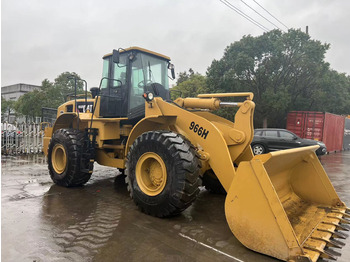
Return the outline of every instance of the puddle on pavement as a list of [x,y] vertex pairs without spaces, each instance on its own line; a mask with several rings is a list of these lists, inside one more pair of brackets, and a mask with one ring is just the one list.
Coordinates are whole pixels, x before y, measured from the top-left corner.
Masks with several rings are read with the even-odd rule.
[[[51,182],[45,162],[39,157],[12,158],[2,159],[3,176],[2,181],[3,190],[2,194],[2,261],[47,261],[48,258],[63,261],[233,261],[237,258],[243,261],[279,261],[272,258],[255,253],[243,247],[231,232],[226,222],[224,211],[225,196],[211,194],[202,188],[199,196],[192,206],[176,217],[161,219],[145,215],[138,210],[128,193],[123,176],[117,170],[96,165],[92,178],[85,187],[66,188],[55,185]],[[341,154],[323,156],[321,160],[342,199],[350,206],[350,152]],[[348,239],[339,261],[350,261],[350,244]],[[24,162],[28,164],[16,165]]]
[[25,155],[11,156],[1,155],[1,164],[2,168],[7,168],[17,166],[25,165],[42,164],[46,164],[46,157],[42,154],[27,154],[29,155]]

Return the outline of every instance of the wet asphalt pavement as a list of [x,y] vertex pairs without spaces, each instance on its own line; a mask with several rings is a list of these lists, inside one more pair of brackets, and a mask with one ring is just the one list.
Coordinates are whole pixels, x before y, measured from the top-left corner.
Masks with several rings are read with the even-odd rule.
[[[1,261],[153,261],[279,261],[277,260],[248,250],[233,236],[226,222],[224,211],[224,202],[225,196],[212,194],[203,189],[194,204],[179,216],[166,219],[155,218],[141,213],[130,198],[122,177],[117,169],[103,167],[95,164],[94,173],[91,179],[84,187],[72,188],[65,188],[54,185],[50,179],[44,157],[39,155],[22,157],[2,156],[2,231],[2,248]],[[344,152],[322,156],[321,160],[341,199],[350,206],[350,151]],[[338,261],[350,261],[350,239],[349,237]]]

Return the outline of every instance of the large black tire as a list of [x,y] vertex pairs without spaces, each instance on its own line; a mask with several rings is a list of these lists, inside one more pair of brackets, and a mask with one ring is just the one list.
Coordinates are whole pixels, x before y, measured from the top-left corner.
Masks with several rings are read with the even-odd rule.
[[135,140],[127,156],[126,168],[125,172],[127,176],[126,181],[128,190],[134,201],[141,211],[147,214],[158,217],[167,217],[179,214],[193,203],[199,192],[199,187],[201,182],[199,178],[200,168],[200,162],[195,150],[191,143],[182,136],[170,131],[150,131],[142,134]]
[[88,182],[91,176],[93,168],[93,163],[91,163],[89,158],[84,152],[84,133],[81,131],[73,129],[58,129],[53,135],[50,142],[48,150],[48,167],[51,178],[55,184],[67,187],[80,186]]
[[216,176],[212,169],[209,170],[208,170],[203,174],[202,181],[202,185],[210,192],[216,194],[226,194],[226,192],[224,188],[221,184],[219,180]]

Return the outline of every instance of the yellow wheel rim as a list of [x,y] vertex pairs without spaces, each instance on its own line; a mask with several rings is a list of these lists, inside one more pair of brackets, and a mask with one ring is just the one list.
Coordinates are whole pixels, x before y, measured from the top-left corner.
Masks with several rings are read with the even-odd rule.
[[167,175],[165,164],[161,157],[157,154],[152,152],[147,152],[142,155],[139,159],[136,166],[136,178],[138,185],[142,191],[146,194],[150,196],[155,196],[161,193],[166,185]]
[[67,160],[66,152],[65,149],[62,144],[56,144],[53,149],[52,154],[52,164],[54,169],[56,173],[60,174],[64,172],[66,168]]

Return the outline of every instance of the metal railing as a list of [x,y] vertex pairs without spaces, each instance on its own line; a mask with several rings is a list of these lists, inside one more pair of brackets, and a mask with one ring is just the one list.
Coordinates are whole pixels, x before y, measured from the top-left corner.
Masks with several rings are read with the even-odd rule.
[[23,123],[19,124],[15,123],[11,124],[5,122],[1,124],[1,154],[9,155],[26,154],[37,154],[42,152],[44,132],[41,124],[31,123]]

